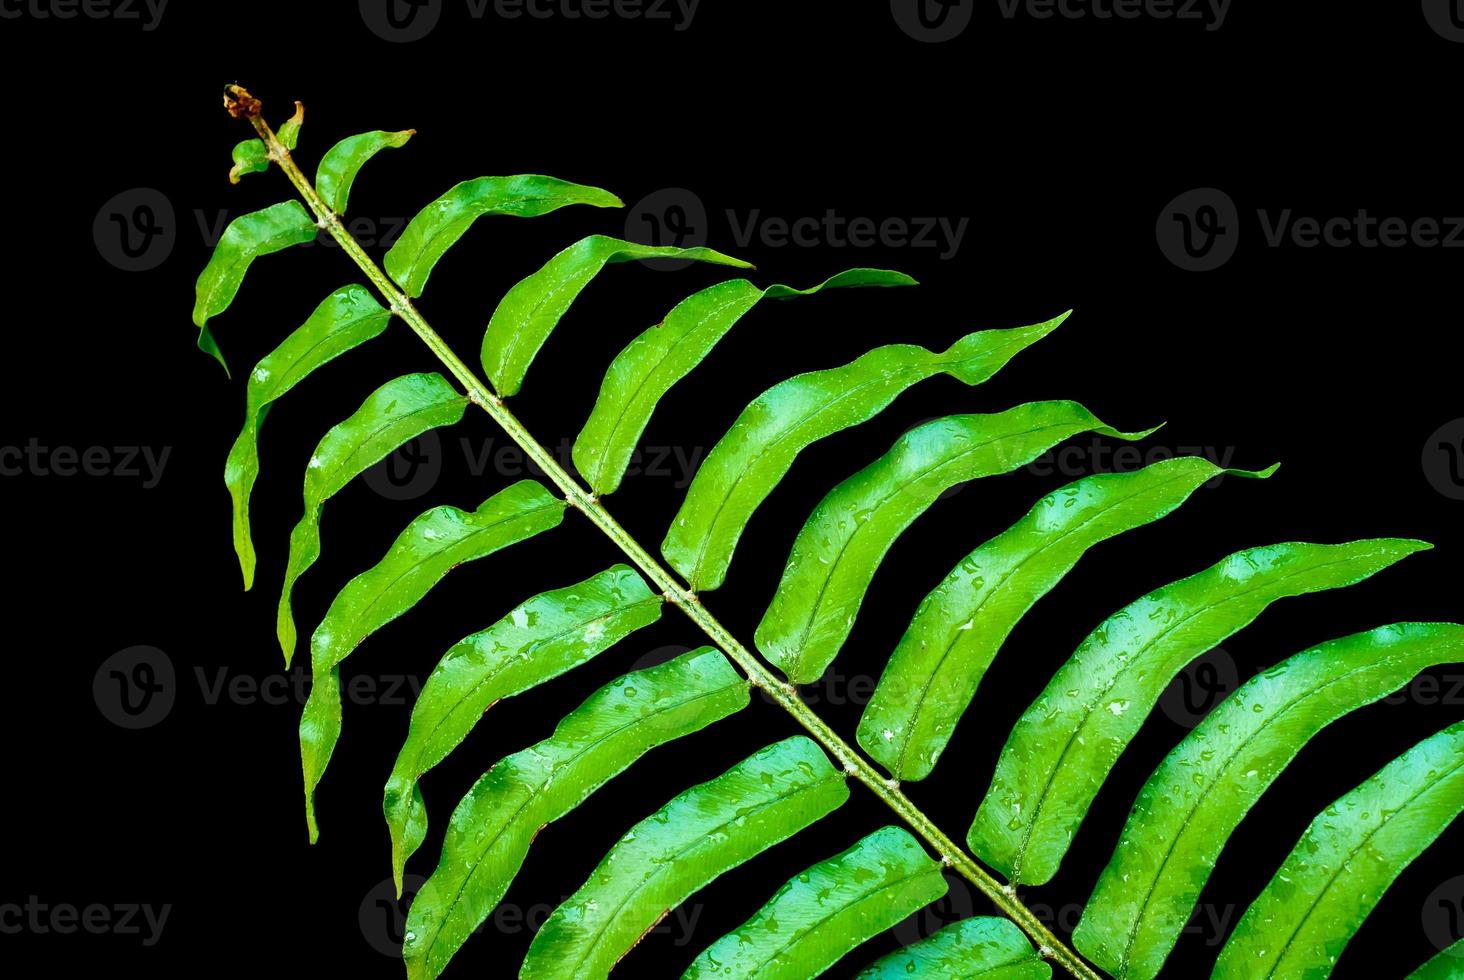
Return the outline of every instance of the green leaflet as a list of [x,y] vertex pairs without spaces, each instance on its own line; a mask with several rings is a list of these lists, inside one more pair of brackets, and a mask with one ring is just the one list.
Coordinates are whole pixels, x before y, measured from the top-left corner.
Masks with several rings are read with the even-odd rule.
[[947,887],[940,863],[931,859],[919,843],[904,829],[887,826],[865,837],[851,849],[807,869],[786,883],[752,918],[705,950],[683,975],[683,980],[757,978],[761,980],[810,980],[825,971],[853,948],[945,894]]
[[248,381],[244,427],[230,451],[225,468],[225,481],[233,502],[233,536],[246,590],[252,588],[256,561],[249,520],[249,500],[259,469],[257,444],[259,428],[270,405],[320,366],[384,332],[391,316],[362,286],[350,285],[328,296],[302,325],[257,364]]
[[313,240],[318,228],[298,201],[290,200],[234,219],[225,230],[197,281],[193,321],[199,330],[198,347],[215,358],[228,374],[228,366],[207,324],[209,319],[222,313],[229,307],[237,293],[247,270],[255,258]]
[[829,288],[914,285],[916,280],[897,272],[853,268],[809,289],[800,290],[776,284],[764,290],[743,279],[725,282],[699,292],[676,306],[661,323],[648,329],[633,340],[611,363],[590,416],[572,447],[574,463],[596,494],[606,494],[618,489],[641,436],[661,398],[704,359],[714,347],[761,299],[811,296]]
[[1225,843],[1243,817],[1312,736],[1337,719],[1400,688],[1425,667],[1464,660],[1464,625],[1411,623],[1389,626],[1326,643],[1301,653],[1252,679],[1221,703],[1170,754],[1143,787],[1114,852],[1073,935],[1076,947],[1114,977],[1155,978],[1185,925]]
[[1407,980],[1464,980],[1464,939],[1461,939],[1431,959],[1408,977]]
[[[233,166],[229,175],[230,184],[238,184],[243,175],[267,171],[270,162],[267,148],[263,141],[257,138],[251,138],[236,145],[232,152]],[[297,101],[295,114],[280,127],[276,137],[292,152],[296,147],[300,130],[303,124],[304,116],[304,105]]]
[[442,761],[464,739],[487,710],[500,699],[520,694],[567,672],[610,648],[634,631],[660,619],[664,598],[650,589],[635,571],[622,563],[568,588],[540,594],[520,604],[496,624],[454,645],[433,670],[414,705],[407,737],[385,788],[383,807],[391,835],[394,879],[401,894],[403,865],[425,838],[427,818],[417,779]]
[[1125,433],[1110,428],[1074,401],[1033,402],[993,415],[952,415],[922,425],[903,435],[885,455],[836,487],[814,510],[795,541],[776,594],[755,632],[756,646],[796,684],[814,682],[833,660],[849,633],[865,593],[885,554],[902,532],[950,487],[973,479],[1014,470],[1070,436],[1089,430],[1120,439],[1140,439],[1149,432]]
[[560,721],[550,738],[497,762],[472,788],[453,813],[438,867],[411,902],[403,948],[409,979],[436,978],[471,933],[491,914],[521,866],[533,839],[546,824],[558,820],[651,749],[702,729],[745,707],[750,701],[748,685],[719,652],[705,646],[666,663],[620,677],[588,698],[583,704]]
[[928,938],[881,959],[857,975],[856,980],[956,980],[1049,980],[1053,971],[1013,922],[1000,917],[971,917],[946,926]]
[[384,258],[385,270],[412,298],[420,297],[434,266],[478,218],[491,214],[525,218],[541,216],[570,205],[582,204],[606,208],[624,207],[618,198],[604,190],[537,175],[518,175],[505,177],[483,177],[459,183],[416,215]]
[[307,467],[304,482],[304,514],[291,533],[288,562],[277,613],[277,633],[287,667],[292,660],[297,637],[291,602],[293,587],[301,575],[313,565],[320,553],[320,521],[324,503],[361,473],[424,431],[460,421],[468,403],[445,378],[433,372],[396,377],[371,394],[354,414],[328,431],[319,443]]
[[384,148],[399,148],[405,145],[416,132],[411,129],[397,132],[375,131],[360,134],[341,140],[326,153],[319,165],[316,178],[316,190],[329,208],[338,215],[346,211],[351,189],[361,167]]
[[533,360],[578,296],[606,265],[653,258],[676,258],[744,269],[752,268],[751,264],[704,247],[686,249],[644,245],[596,234],[575,243],[554,256],[542,268],[514,285],[495,308],[481,344],[481,362],[488,378],[500,396],[516,395]]
[[1016,623],[1072,569],[1089,547],[1170,514],[1203,484],[1223,474],[1265,478],[1275,469],[1257,473],[1223,469],[1198,456],[1166,460],[1132,473],[1096,475],[1074,482],[1040,500],[1019,523],[974,550],[925,598],[888,663],[858,726],[858,742],[898,780],[920,780],[929,775],[973,698],[982,677]]
[[605,977],[615,965],[666,912],[727,871],[808,827],[843,804],[850,797],[843,773],[833,767],[821,749],[807,737],[796,736],[763,749],[719,777],[687,790],[654,814],[632,827],[603,859],[584,886],[554,912],[535,937],[519,975],[522,980],[588,980]]
[[336,597],[311,639],[312,687],[299,727],[305,786],[307,822],[312,843],[318,836],[314,813],[314,790],[323,775],[341,730],[341,708],[338,664],[371,634],[412,608],[455,566],[484,557],[559,525],[566,504],[534,480],[523,480],[496,494],[470,513],[448,506],[433,508],[412,521],[377,565],[352,579]]
[[1274,877],[1242,917],[1218,959],[1213,975],[1214,980],[1259,980],[1263,978],[1327,978],[1346,945],[1395,878],[1464,810],[1464,723],[1459,723],[1419,743],[1317,816]]
[[1067,313],[1045,323],[1009,330],[986,330],[967,335],[940,355],[911,344],[878,347],[845,366],[793,376],[755,398],[702,463],[662,545],[662,554],[696,592],[721,587],[737,543],[756,510],[784,477],[801,451],[815,442],[875,417],[908,387],[943,372],[970,386],[985,382],[1024,349],[1046,336],[1067,318]]
[[972,852],[1016,882],[1040,885],[1050,880],[1104,779],[1163,691],[1184,666],[1255,619],[1273,600],[1356,584],[1410,554],[1431,547],[1422,541],[1375,539],[1336,545],[1288,543],[1242,551],[1195,575],[1156,590],[1112,615],[1088,636],[1015,725],[1000,756],[995,775],[967,836]]

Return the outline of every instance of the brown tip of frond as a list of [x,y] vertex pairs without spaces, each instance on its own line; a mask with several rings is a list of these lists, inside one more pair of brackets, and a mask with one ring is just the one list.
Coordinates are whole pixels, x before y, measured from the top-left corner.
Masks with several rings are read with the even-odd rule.
[[229,84],[224,87],[223,105],[233,118],[240,119],[252,119],[258,116],[262,109],[262,103],[241,86],[234,84]]

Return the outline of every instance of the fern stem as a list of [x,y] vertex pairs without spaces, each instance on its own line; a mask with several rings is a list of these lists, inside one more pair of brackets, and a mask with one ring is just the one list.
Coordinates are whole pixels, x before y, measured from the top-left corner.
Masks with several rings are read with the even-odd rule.
[[1101,980],[1101,976],[1059,938],[1005,886],[974,861],[902,792],[897,782],[886,778],[802,701],[795,686],[778,678],[704,607],[695,593],[680,583],[619,524],[595,495],[581,486],[424,319],[409,299],[363,249],[323,200],[262,116],[260,103],[233,85],[225,96],[226,107],[237,117],[246,118],[318,220],[388,302],[392,311],[409,325],[464,388],[470,401],[484,410],[563,493],[567,501],[597,526],[662,592],[744,671],[750,684],[765,691],[835,758],[847,774],[864,784],[935,850],[943,862],[967,879],[1028,935],[1042,954],[1081,980]]

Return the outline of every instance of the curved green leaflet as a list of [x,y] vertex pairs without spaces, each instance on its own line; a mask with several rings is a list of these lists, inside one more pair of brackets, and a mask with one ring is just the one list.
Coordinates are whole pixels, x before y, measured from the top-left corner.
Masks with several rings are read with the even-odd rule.
[[995,917],[972,917],[948,925],[929,937],[881,959],[857,975],[855,980],[954,980],[1049,980],[1052,970],[1018,927],[1011,920]]
[[985,382],[1019,353],[1051,332],[1070,315],[1066,313],[1042,324],[1007,330],[988,330],[971,333],[940,354],[912,345],[889,345],[872,350],[845,366],[797,375],[769,388],[746,408],[700,466],[662,545],[662,554],[697,592],[721,587],[738,541],[756,510],[780,482],[803,449],[824,438],[873,418],[910,386],[943,372],[970,386]]
[[1248,811],[1310,739],[1333,721],[1400,688],[1426,667],[1464,660],[1464,625],[1411,623],[1389,626],[1326,643],[1296,655],[1252,679],[1219,704],[1162,763],[1140,792],[1111,860],[1101,876],[1073,937],[1076,947],[1113,976],[1146,980],[1156,977],[1184,927],[1226,841]]
[[326,433],[309,461],[304,479],[304,514],[291,533],[287,567],[277,611],[277,634],[287,666],[291,663],[297,638],[292,606],[293,586],[320,555],[320,521],[324,503],[360,474],[424,431],[460,421],[468,403],[444,377],[433,372],[396,377],[368,396],[358,410]]
[[491,214],[525,218],[545,215],[563,207],[580,204],[604,208],[623,208],[621,200],[607,191],[540,175],[483,177],[459,183],[416,215],[384,258],[384,266],[391,277],[410,297],[419,298],[435,265],[478,218]]
[[1328,976],[1343,949],[1396,877],[1435,840],[1464,809],[1464,723],[1459,723],[1419,743],[1317,816],[1269,884],[1242,917],[1218,959],[1213,975],[1216,980],[1257,980],[1263,978],[1320,978]]
[[813,511],[795,541],[776,594],[755,632],[756,646],[796,684],[815,681],[831,663],[847,637],[876,569],[898,536],[949,488],[972,479],[1013,471],[1069,437],[1088,430],[1119,439],[1140,439],[1149,432],[1123,433],[1108,427],[1075,401],[1032,402],[994,415],[952,415],[921,425],[902,436],[885,455],[836,487]]
[[[238,184],[244,175],[267,171],[270,163],[268,149],[262,140],[254,137],[238,143],[232,151],[233,166],[230,171],[229,178],[231,184]],[[293,151],[296,147],[300,130],[304,120],[304,105],[297,101],[295,114],[281,126],[277,133],[277,137],[286,148]]]
[[380,151],[387,148],[401,148],[417,131],[410,129],[396,132],[372,131],[345,138],[333,146],[322,159],[317,170],[315,187],[323,202],[337,215],[346,212],[350,191],[361,168]]
[[470,513],[448,506],[431,509],[410,522],[378,564],[352,579],[338,594],[311,639],[312,685],[299,728],[305,788],[307,822],[312,843],[319,837],[314,814],[314,793],[339,738],[342,713],[338,664],[371,634],[412,608],[455,566],[484,557],[559,525],[566,504],[535,481],[523,480],[496,494]]
[[675,258],[743,269],[753,268],[750,264],[702,246],[689,249],[644,245],[596,234],[565,248],[537,271],[514,285],[498,304],[485,331],[481,346],[481,363],[497,394],[506,397],[517,393],[533,360],[579,295],[606,265],[646,259]]
[[1087,549],[1105,540],[1167,516],[1203,484],[1223,474],[1266,478],[1275,468],[1259,473],[1223,469],[1200,457],[1183,457],[1160,462],[1132,473],[1100,474],[1077,481],[1041,499],[1019,523],[974,550],[924,599],[887,665],[857,729],[859,743],[898,780],[921,780],[930,774],[973,698],[982,677],[1016,623],[1074,567]]
[[231,305],[249,267],[256,258],[313,240],[319,229],[298,201],[291,200],[235,218],[226,228],[196,284],[196,295],[192,318],[199,330],[198,347],[215,358],[228,373],[228,366],[208,326],[209,319],[222,313]]
[[1016,882],[1042,884],[1051,879],[1104,779],[1170,682],[1184,666],[1254,620],[1272,601],[1351,585],[1430,545],[1405,539],[1373,539],[1338,545],[1287,543],[1241,551],[1195,575],[1156,590],[1112,615],[1088,636],[1015,725],[1000,756],[995,775],[967,836],[972,852]]
[[576,439],[572,452],[574,463],[594,491],[602,495],[618,489],[641,436],[661,398],[704,359],[714,347],[761,299],[809,296],[834,288],[915,285],[915,280],[899,272],[853,268],[816,286],[801,290],[777,284],[763,290],[744,279],[722,283],[699,292],[676,306],[661,323],[641,333],[614,359],[605,376],[590,417]]
[[824,972],[852,949],[945,894],[947,887],[940,863],[930,858],[918,842],[905,830],[889,825],[864,838],[849,850],[815,865],[788,881],[751,919],[704,950],[683,975],[683,980],[757,978],[761,980],[810,980]]
[[622,563],[573,586],[537,595],[522,603],[492,626],[455,644],[433,670],[413,707],[408,734],[385,788],[383,807],[391,835],[394,880],[400,895],[404,862],[420,845],[426,834],[427,816],[418,784],[420,777],[443,760],[461,743],[488,709],[502,699],[525,692],[591,660],[637,630],[660,619],[664,598],[650,589],[635,571]]
[[249,500],[259,471],[258,432],[269,407],[308,375],[327,362],[379,335],[386,329],[391,316],[364,287],[352,284],[328,296],[302,325],[258,363],[248,379],[244,427],[230,451],[225,468],[225,479],[233,504],[233,539],[247,591],[252,588],[256,562],[249,517]]
[[750,701],[748,684],[719,652],[705,646],[666,663],[620,677],[598,691],[559,722],[550,738],[501,760],[477,782],[453,813],[438,867],[413,898],[408,917],[403,952],[410,980],[437,977],[471,933],[491,914],[521,866],[533,839],[545,825],[559,819],[653,748],[695,732],[744,708]]
[[1464,980],[1464,939],[1461,939],[1435,956],[1417,970],[1410,974],[1407,980]]
[[670,910],[722,874],[801,831],[841,806],[850,795],[843,773],[832,766],[822,750],[807,737],[797,736],[764,748],[719,777],[687,790],[654,814],[632,827],[603,859],[584,886],[554,912],[536,935],[519,974],[521,980],[588,980],[602,977]]

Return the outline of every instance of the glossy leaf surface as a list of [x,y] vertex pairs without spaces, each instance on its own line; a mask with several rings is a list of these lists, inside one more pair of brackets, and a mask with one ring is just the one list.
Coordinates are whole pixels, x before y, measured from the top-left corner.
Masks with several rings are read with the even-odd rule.
[[651,749],[697,731],[745,707],[750,701],[748,685],[720,653],[706,646],[660,665],[622,676],[594,694],[559,723],[550,738],[500,761],[479,780],[453,813],[439,865],[411,902],[403,950],[409,978],[435,978],[476,928],[492,913],[522,864],[534,838],[544,826],[564,816]]
[[662,555],[699,592],[721,587],[737,544],[756,510],[785,476],[802,450],[822,439],[875,417],[908,387],[943,372],[970,386],[983,383],[1021,352],[1065,321],[1066,314],[1044,323],[1010,330],[988,330],[970,334],[940,354],[912,345],[891,345],[875,349],[842,367],[800,374],[774,386],[752,401],[702,463],[662,545]]
[[403,147],[415,133],[415,129],[397,132],[373,131],[348,137],[331,148],[320,161],[316,177],[316,189],[325,204],[338,216],[346,211],[350,192],[360,169],[382,149]]
[[1403,539],[1373,539],[1338,545],[1290,543],[1250,549],[1234,554],[1206,570],[1150,593],[1111,616],[1087,637],[1016,724],[999,759],[995,775],[967,838],[973,853],[1015,881],[1040,885],[1051,879],[1100,786],[1171,680],[1190,662],[1254,620],[1272,601],[1353,584],[1430,545]]
[[948,925],[931,936],[883,958],[857,975],[856,980],[1028,980],[1048,980],[1053,972],[1019,928],[1009,920],[996,917],[972,917]]

